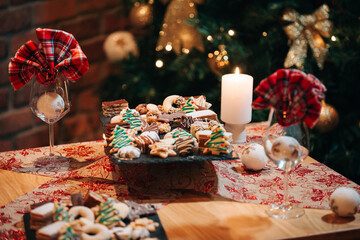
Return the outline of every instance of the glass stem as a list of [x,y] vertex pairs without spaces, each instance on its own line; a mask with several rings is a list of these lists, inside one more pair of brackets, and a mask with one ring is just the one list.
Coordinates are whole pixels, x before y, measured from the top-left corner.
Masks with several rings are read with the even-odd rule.
[[53,156],[54,156],[54,127],[52,123],[50,123],[49,126],[49,140],[50,154],[48,155]]
[[287,208],[289,205],[289,199],[288,188],[289,184],[288,186],[289,178],[289,170],[285,169],[284,174],[283,183],[284,191],[283,202],[283,206]]

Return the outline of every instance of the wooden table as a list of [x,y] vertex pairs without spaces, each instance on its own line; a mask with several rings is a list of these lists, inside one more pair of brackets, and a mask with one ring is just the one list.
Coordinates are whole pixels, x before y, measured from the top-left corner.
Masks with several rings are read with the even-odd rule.
[[[287,239],[291,238],[302,239],[360,239],[360,215],[359,213],[353,218],[348,219],[336,218],[330,210],[309,209],[305,209],[305,216],[297,219],[283,220],[274,219],[266,215],[265,208],[268,206],[236,202],[228,200],[218,196],[189,191],[184,193],[182,198],[174,202],[170,203],[158,212],[165,231],[169,239],[245,239],[249,240],[256,239]],[[52,178],[32,174],[20,173],[4,170],[0,170],[0,205],[4,205],[40,185]],[[316,161],[308,157],[305,161]]]

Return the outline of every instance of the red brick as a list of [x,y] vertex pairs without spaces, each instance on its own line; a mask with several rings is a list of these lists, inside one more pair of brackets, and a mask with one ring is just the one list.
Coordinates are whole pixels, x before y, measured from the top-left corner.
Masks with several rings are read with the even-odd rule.
[[14,133],[27,128],[31,126],[32,124],[33,114],[30,109],[31,108],[26,108],[18,109],[6,112],[7,113],[0,114],[0,136],[4,136],[5,135]]
[[80,45],[81,46],[83,51],[87,57],[90,63],[91,62],[98,61],[98,60],[102,60],[106,59],[105,52],[104,54],[103,48],[103,44],[105,40],[106,36],[100,36],[93,39],[84,41],[81,42]]
[[[22,149],[38,147],[45,146],[49,146],[49,127],[46,123],[44,125],[36,127],[21,133],[16,136],[15,139],[16,149]],[[57,144],[58,139],[57,141],[58,135],[57,137],[58,128],[56,124],[54,126],[54,136],[55,144]]]
[[91,88],[81,92],[77,100],[78,110],[81,111],[91,111],[98,112],[100,108],[100,101],[98,97],[98,96],[95,95],[94,91],[95,90]]
[[1,39],[0,42],[0,59],[3,58],[7,57],[8,51],[8,44],[6,40]]
[[0,12],[0,34],[2,34],[14,32],[27,28],[31,26],[31,8],[29,7],[19,7],[17,8]]
[[14,106],[18,108],[24,106],[28,106],[30,101],[31,84],[29,81],[29,83],[23,86],[23,87],[16,91],[14,91]]
[[8,1],[6,0],[0,0],[0,8],[6,7],[8,5]]
[[103,28],[105,33],[110,33],[116,31],[118,31],[124,29],[128,26],[128,18],[123,16],[127,15],[125,14],[123,10],[118,8],[118,9],[113,10],[109,11],[104,14],[104,19],[103,24],[104,24]]
[[8,90],[6,87],[5,89],[1,89],[0,92],[0,111],[6,110],[8,106]]
[[93,15],[85,17],[78,18],[75,20],[68,22],[59,25],[59,28],[65,31],[72,33],[78,41],[83,39],[92,37],[97,36],[100,32],[100,26],[99,15],[97,14],[93,14]]
[[62,125],[62,132],[64,135],[62,139],[64,141],[73,141],[71,142],[83,140],[85,135],[92,131],[93,130],[91,126],[88,122],[87,115],[85,114],[77,114],[76,116],[70,117],[63,120]]
[[13,150],[12,142],[9,140],[0,140],[0,152],[8,151]]
[[78,78],[77,82],[71,84],[71,90],[78,90],[91,86],[93,86],[101,81],[100,70],[100,63],[91,63],[88,72],[79,79]]
[[119,6],[123,5],[123,1],[121,0],[100,0],[102,1],[96,0],[87,0],[85,1],[79,1],[79,9],[81,13],[86,12],[93,11],[97,11],[103,9]]
[[36,25],[40,24],[44,24],[66,19],[76,16],[76,0],[49,0],[51,1],[39,2],[34,6],[34,22]]
[[11,52],[12,56],[14,56],[18,49],[29,40],[33,40],[34,42],[38,42],[38,38],[37,38],[35,29],[32,29],[28,31],[27,32],[18,34],[13,36],[11,40],[11,46],[12,44]]
[[8,70],[9,61],[2,61],[4,62],[0,62],[0,85],[7,84],[9,84],[10,83],[9,79]]
[[23,4],[29,2],[33,2],[33,0],[10,0],[11,5],[16,5]]

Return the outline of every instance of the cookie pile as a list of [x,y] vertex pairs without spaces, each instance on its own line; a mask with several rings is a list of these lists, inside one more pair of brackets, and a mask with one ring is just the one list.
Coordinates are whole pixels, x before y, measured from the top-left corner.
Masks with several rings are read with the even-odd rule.
[[80,193],[71,195],[71,202],[70,207],[62,203],[56,202],[44,202],[33,205],[30,214],[30,228],[36,231],[36,239],[40,240],[55,239],[81,239],[86,240],[101,239],[105,240],[110,239],[157,239],[150,237],[150,232],[154,232],[159,225],[159,223],[142,216],[154,214],[156,210],[149,204],[140,204],[130,201],[121,202],[109,197],[105,195],[100,195],[90,190],[83,199]]
[[[232,140],[232,133],[226,132],[223,126],[219,121],[217,115],[214,111],[210,110],[211,104],[207,102],[205,95],[185,97],[177,95],[172,95],[165,98],[162,105],[148,104],[140,104],[133,109],[127,107],[122,109],[120,113],[109,115],[110,111],[107,111],[105,116],[111,117],[110,123],[105,125],[105,135],[107,142],[108,152],[114,156],[123,160],[130,160],[135,158],[139,158],[142,154],[148,154],[157,156],[164,158],[179,155],[183,157],[196,153],[219,155],[220,154],[229,154],[229,147]],[[121,99],[113,102],[127,102],[125,99]],[[111,104],[107,103],[107,107],[111,109]]]

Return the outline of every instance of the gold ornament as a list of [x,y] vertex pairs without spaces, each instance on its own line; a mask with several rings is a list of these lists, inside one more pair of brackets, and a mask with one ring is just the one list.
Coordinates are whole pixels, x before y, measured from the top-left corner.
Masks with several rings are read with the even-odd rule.
[[153,18],[153,6],[150,4],[145,4],[135,3],[135,6],[131,9],[129,17],[130,22],[132,26],[141,28],[151,23]]
[[322,69],[328,49],[324,41],[321,36],[329,38],[332,27],[332,22],[328,20],[329,14],[329,7],[325,4],[317,9],[313,14],[305,15],[301,15],[292,9],[288,10],[283,16],[283,20],[288,21],[293,23],[283,28],[292,43],[284,63],[285,68],[289,68],[294,65],[299,69],[303,69],[303,64],[307,55],[307,46],[309,45],[317,62],[318,67]]
[[168,51],[173,50],[178,56],[181,52],[188,53],[192,48],[196,48],[202,52],[204,49],[201,37],[195,26],[190,25],[187,21],[196,17],[197,15],[197,11],[195,7],[195,2],[200,4],[204,1],[201,0],[171,0],[167,9],[161,31],[159,33],[159,37],[156,49],[158,52],[164,49]]
[[335,108],[332,106],[324,102],[326,101],[322,100],[322,106],[319,119],[316,125],[315,124],[315,129],[320,132],[324,132],[322,133],[333,131],[331,130],[335,129],[338,124],[339,120],[339,116]]
[[213,53],[209,53],[208,56],[208,63],[210,67],[211,70],[216,74],[220,74],[221,72],[224,68],[229,66],[229,59],[227,54],[226,47],[225,45],[219,45],[219,50],[215,50]]

